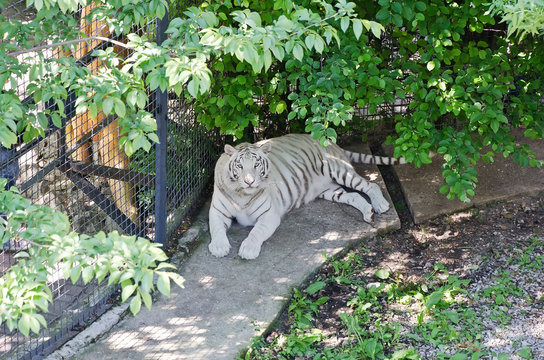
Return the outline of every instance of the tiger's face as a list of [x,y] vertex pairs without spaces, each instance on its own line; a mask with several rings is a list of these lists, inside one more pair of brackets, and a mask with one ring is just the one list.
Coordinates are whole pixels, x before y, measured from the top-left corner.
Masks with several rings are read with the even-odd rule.
[[244,143],[234,147],[225,144],[225,153],[230,156],[228,167],[229,176],[231,181],[236,183],[245,193],[250,193],[260,188],[263,181],[267,179],[269,171],[269,167],[268,154],[270,150],[270,145],[266,143],[260,146],[255,144],[248,144]]

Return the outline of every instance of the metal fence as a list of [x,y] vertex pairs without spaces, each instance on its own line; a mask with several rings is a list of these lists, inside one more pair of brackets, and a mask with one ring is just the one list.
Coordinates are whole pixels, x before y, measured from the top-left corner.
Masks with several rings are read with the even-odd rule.
[[[115,118],[103,116],[92,118],[86,114],[75,115],[74,96],[69,96],[65,106],[67,115],[60,129],[51,125],[44,137],[26,144],[21,140],[12,150],[0,149],[0,177],[7,177],[11,185],[16,185],[24,195],[35,203],[52,206],[66,213],[71,218],[73,230],[89,234],[104,231],[118,230],[124,233],[144,236],[164,244],[194,205],[211,176],[216,153],[212,136],[204,131],[196,122],[190,106],[173,94],[151,93],[149,110],[156,115],[160,144],[150,153],[140,152],[128,159],[118,145],[119,129]],[[63,278],[60,271],[48,282],[54,297],[49,313],[45,314],[49,326],[39,334],[26,338],[17,331],[9,331],[4,324],[0,329],[0,359],[39,359],[46,355],[79,331],[109,307],[114,289],[92,282],[86,285],[80,282],[74,284]],[[29,246],[23,242],[12,242],[0,250],[0,276],[15,262],[14,255]],[[25,19],[34,16],[32,10],[25,8],[26,0],[14,1],[1,11],[5,18]],[[77,52],[79,62],[92,69],[101,66],[90,54],[93,50],[107,44],[97,42],[92,46]],[[165,35],[164,30],[168,23],[167,19],[161,21],[152,21],[137,32],[154,34],[159,42]],[[82,10],[74,15],[92,34],[103,34],[106,30],[102,24],[83,24]],[[26,84],[23,78],[18,85],[17,91],[21,99],[26,99]],[[66,54],[49,53],[49,58]]]

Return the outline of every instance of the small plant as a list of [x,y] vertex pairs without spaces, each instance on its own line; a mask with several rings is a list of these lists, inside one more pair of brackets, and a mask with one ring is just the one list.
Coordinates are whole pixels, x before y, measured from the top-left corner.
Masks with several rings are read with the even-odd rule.
[[[295,327],[303,329],[311,327],[311,321],[313,320],[313,316],[317,314],[319,307],[328,301],[328,296],[321,297],[314,301],[308,299],[306,295],[303,295],[301,291],[295,288],[291,304],[289,305],[288,310],[289,315]],[[316,287],[314,283],[307,288],[313,292],[309,293],[307,289],[307,294],[312,294],[318,291],[317,289],[323,287],[325,283],[319,282]]]
[[[31,331],[37,333],[47,325],[41,312],[48,312],[49,303],[53,301],[52,293],[47,283],[47,278],[60,268],[65,278],[75,283],[80,279],[86,284],[95,279],[99,282],[107,280],[108,285],[121,284],[121,298],[123,302],[130,299],[130,310],[134,315],[140,311],[142,303],[149,309],[152,304],[151,292],[155,289],[165,295],[170,295],[171,280],[182,287],[184,278],[172,271],[175,267],[167,262],[167,256],[160,248],[160,244],[155,244],[144,238],[121,235],[115,231],[108,234],[101,232],[93,236],[78,234],[70,230],[70,224],[67,216],[47,206],[34,205],[20,195],[14,186],[9,190],[0,190],[0,211],[3,215],[0,219],[0,238],[3,244],[13,241],[22,241],[31,245],[28,250],[18,252],[16,256],[17,263],[9,268],[0,279],[0,303],[2,307],[0,314],[0,323],[5,323],[9,330],[17,329],[27,337]],[[0,179],[0,189],[4,189],[7,179]]]
[[334,270],[334,277],[329,280],[341,284],[349,285],[351,284],[356,285],[362,282],[356,278],[356,273],[357,269],[361,267],[363,260],[355,251],[351,251],[342,259],[335,259],[330,262]]

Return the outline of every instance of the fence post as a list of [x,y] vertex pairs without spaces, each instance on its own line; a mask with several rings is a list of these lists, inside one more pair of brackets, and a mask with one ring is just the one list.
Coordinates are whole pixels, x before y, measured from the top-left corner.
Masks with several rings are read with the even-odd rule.
[[[157,124],[157,134],[160,142],[155,146],[156,156],[155,198],[155,242],[165,244],[167,237],[167,185],[167,171],[166,167],[167,159],[167,128],[168,94],[158,89],[156,91],[156,103],[155,112]],[[157,19],[157,44],[161,44],[166,38],[166,32],[169,22],[169,17],[167,12],[162,19]]]

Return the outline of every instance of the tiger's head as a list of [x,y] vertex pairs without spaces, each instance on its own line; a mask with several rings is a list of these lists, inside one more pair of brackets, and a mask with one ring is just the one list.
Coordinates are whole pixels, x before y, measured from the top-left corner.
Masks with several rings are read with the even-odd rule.
[[263,181],[268,177],[269,169],[269,164],[268,155],[271,149],[271,144],[267,142],[261,145],[244,143],[234,147],[227,144],[224,149],[226,154],[230,157],[228,164],[228,172],[231,182],[236,183],[245,193],[250,193],[260,188]]

